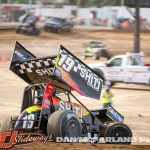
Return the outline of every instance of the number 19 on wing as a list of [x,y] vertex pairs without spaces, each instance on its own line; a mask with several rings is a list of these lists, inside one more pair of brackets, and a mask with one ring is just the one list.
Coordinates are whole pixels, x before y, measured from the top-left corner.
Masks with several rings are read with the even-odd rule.
[[71,58],[65,54],[61,54],[60,57],[59,61],[58,62],[58,66],[62,67],[65,71],[70,72],[73,67],[74,67],[75,61]]

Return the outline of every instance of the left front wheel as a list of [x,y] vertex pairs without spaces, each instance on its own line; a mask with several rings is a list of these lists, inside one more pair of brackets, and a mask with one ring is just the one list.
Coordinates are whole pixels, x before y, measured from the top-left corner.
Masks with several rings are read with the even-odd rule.
[[10,116],[6,118],[2,124],[0,130],[0,132],[5,132],[10,130],[14,128],[16,121],[18,118],[18,116],[11,116],[10,118]]

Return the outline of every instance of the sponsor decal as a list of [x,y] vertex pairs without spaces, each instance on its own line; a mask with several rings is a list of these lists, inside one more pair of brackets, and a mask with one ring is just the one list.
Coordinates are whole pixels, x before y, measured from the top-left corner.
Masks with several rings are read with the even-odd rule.
[[79,117],[80,118],[84,117],[83,116],[83,112],[82,107],[74,103],[65,102],[61,100],[60,99],[59,106],[60,106],[59,110],[71,110],[76,113]]
[[43,69],[38,69],[35,71],[39,76],[48,75],[53,75],[54,69],[52,68],[47,68]]
[[44,104],[50,106],[50,101],[48,99],[44,99],[43,102]]
[[[1,132],[0,135],[0,149],[8,149],[18,145],[23,145],[30,144],[38,142],[43,142],[44,144],[48,142],[52,142],[52,135],[46,136],[44,134],[38,133],[19,134],[18,133],[20,132],[16,131],[9,131],[7,132]],[[59,143],[106,143],[107,142],[112,143],[124,143],[128,142],[137,143],[145,143],[149,144],[150,142],[150,137],[136,137],[138,136],[130,137],[105,137],[105,140],[103,137],[99,137],[98,134],[94,134],[94,135],[90,133],[87,133],[87,136],[83,137],[56,137],[56,142]]]
[[52,141],[52,135],[46,136],[44,134],[38,133],[31,133],[19,134],[19,132],[17,131],[10,131],[6,132],[0,132],[0,149],[6,149],[11,148],[16,145],[27,144],[39,142],[43,141],[41,142],[46,143],[48,141]]
[[110,117],[111,118],[113,118],[111,119],[117,122],[123,122],[124,118],[123,116],[116,111],[113,107],[109,106],[108,107],[106,115]]
[[94,71],[80,60],[70,52],[62,46],[61,45],[59,52],[58,56],[57,56],[54,70],[54,74],[61,79],[66,83],[69,85],[80,94],[84,96],[87,96],[95,99],[99,99],[100,97],[103,82],[102,80]]
[[129,72],[134,73],[148,73],[147,70],[128,70]]
[[20,52],[16,50],[17,51],[14,51],[15,54],[23,60],[26,60],[28,58],[24,57],[24,55],[20,53]]
[[63,68],[63,70],[65,70],[67,72],[71,72],[71,69],[74,73],[78,73],[81,78],[87,82],[87,86],[88,85],[92,88],[97,91],[99,91],[100,87],[101,81],[98,77],[91,72],[91,70],[90,70],[84,66],[78,61],[76,61],[68,55],[67,54],[63,54],[61,50],[60,59],[58,63],[58,66]]

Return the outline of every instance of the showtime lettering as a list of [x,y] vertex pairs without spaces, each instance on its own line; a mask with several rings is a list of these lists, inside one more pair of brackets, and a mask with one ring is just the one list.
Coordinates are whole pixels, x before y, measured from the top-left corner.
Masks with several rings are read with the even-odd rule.
[[41,76],[46,75],[53,75],[54,70],[52,69],[54,68],[49,68],[45,69],[38,69],[37,68],[36,73]]
[[91,74],[91,70],[90,72],[89,70],[85,68],[81,68],[80,71],[80,76],[86,80],[88,85],[90,86],[97,91],[99,91],[101,81],[92,73]]

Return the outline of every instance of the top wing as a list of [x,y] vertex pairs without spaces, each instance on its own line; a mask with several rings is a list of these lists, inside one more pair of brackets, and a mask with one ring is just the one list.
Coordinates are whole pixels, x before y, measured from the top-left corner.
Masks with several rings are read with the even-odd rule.
[[[47,83],[50,82],[54,84],[56,86],[69,91],[73,89],[75,90],[82,95],[97,99],[99,99],[101,94],[102,85],[102,81],[100,77],[90,68],[70,52],[62,46],[60,48],[58,56],[50,56],[46,57],[38,58],[27,50],[20,44],[17,41],[16,43],[12,58],[11,60],[10,69],[12,71],[18,76],[22,79],[29,84]],[[57,93],[61,93],[61,89],[60,91],[57,91]]]
[[63,92],[62,91],[61,87],[62,88],[66,90],[70,90],[70,86],[65,83],[60,79],[54,75],[54,68],[56,56],[52,56],[46,57],[38,58],[27,50],[20,44],[17,41],[15,47],[13,54],[10,65],[10,70],[13,72],[22,79],[29,84],[33,84],[44,83],[52,82],[55,86],[60,87],[57,91],[57,93]]
[[27,50],[20,44],[17,41],[15,47],[13,54],[10,65],[10,70],[14,72],[15,74],[21,78],[26,82],[30,84],[35,83],[47,82],[48,78],[46,77],[50,75],[53,75],[53,72],[54,64],[56,56],[48,57],[38,58]]
[[62,46],[60,46],[59,54],[58,54],[55,65],[54,74],[62,80],[67,84],[69,85],[80,94],[84,96],[91,97],[89,98],[99,99],[101,94],[102,87],[103,81],[93,70],[84,63],[70,52],[65,48]]

